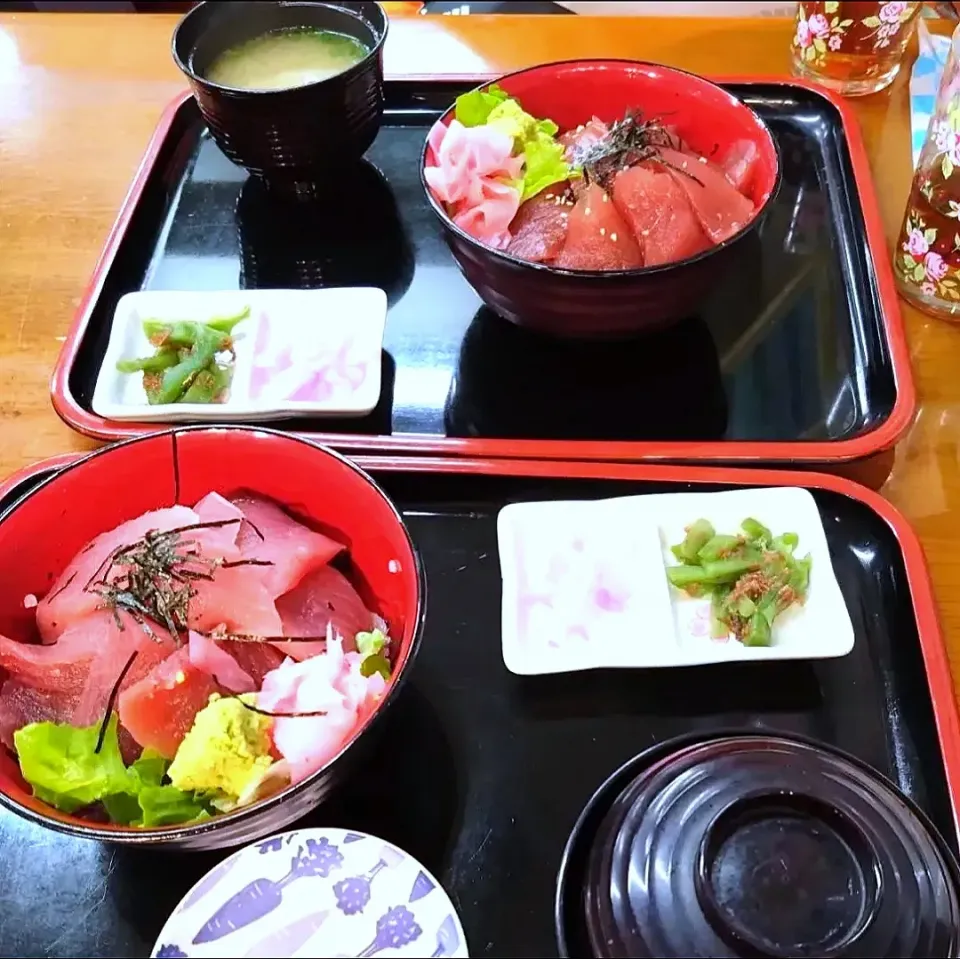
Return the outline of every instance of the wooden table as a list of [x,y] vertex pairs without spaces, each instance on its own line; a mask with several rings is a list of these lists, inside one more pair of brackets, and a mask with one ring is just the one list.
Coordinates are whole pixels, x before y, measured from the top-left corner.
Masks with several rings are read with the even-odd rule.
[[[168,15],[0,14],[0,476],[55,453],[91,448],[91,442],[71,433],[56,417],[48,400],[48,377],[73,312],[160,111],[184,85],[169,56],[169,39],[176,18]],[[503,71],[551,59],[582,56],[614,56],[656,60],[710,75],[787,74],[790,24],[781,20],[476,17],[399,17],[392,24],[386,55],[388,73]],[[904,308],[920,404],[917,420],[897,452],[894,470],[883,492],[908,515],[922,538],[932,570],[956,682],[960,683],[960,380],[960,330]],[[911,178],[908,92],[905,74],[887,93],[854,103],[868,146],[889,243],[894,244]]]

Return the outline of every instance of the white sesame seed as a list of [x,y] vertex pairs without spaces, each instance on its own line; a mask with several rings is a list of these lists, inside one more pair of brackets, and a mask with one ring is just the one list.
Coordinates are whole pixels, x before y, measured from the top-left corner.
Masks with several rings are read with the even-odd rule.
[[604,227],[601,227],[599,231],[601,236],[604,236],[606,233],[606,231]]
[[699,162],[705,164],[708,162],[706,158],[702,156],[700,157],[699,158]]
[[611,233],[610,238],[613,242],[617,242],[617,235],[615,232]]
[[587,216],[591,215],[591,210],[588,206],[586,209],[585,207],[585,211],[584,215]]
[[554,199],[555,195],[552,193],[547,193],[546,195],[546,199]]
[[646,237],[649,236],[650,231],[648,230],[643,230],[642,232],[642,236]]
[[602,198],[602,202],[606,203],[609,202],[609,198],[608,194],[604,193]]

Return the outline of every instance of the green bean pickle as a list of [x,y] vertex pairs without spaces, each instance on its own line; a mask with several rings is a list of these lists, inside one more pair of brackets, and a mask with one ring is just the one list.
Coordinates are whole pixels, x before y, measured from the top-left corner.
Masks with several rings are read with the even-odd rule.
[[[143,320],[143,332],[156,351],[150,356],[119,360],[117,370],[124,374],[142,373],[144,390],[149,404],[196,403],[204,404],[221,403],[226,399],[232,379],[232,364],[235,359],[233,329],[250,315],[250,307],[245,307],[236,314],[213,318],[205,322],[191,321],[164,322],[153,318]],[[229,363],[218,358],[223,354],[229,354]]]
[[723,639],[732,635],[746,646],[771,646],[775,619],[792,606],[806,602],[812,559],[809,555],[799,559],[793,554],[800,540],[794,532],[776,536],[756,519],[748,518],[741,523],[741,531],[736,534],[718,534],[709,521],[701,518],[687,528],[684,540],[670,549],[681,565],[667,568],[667,576],[671,585],[694,597],[709,597],[711,602],[711,630],[714,638]]

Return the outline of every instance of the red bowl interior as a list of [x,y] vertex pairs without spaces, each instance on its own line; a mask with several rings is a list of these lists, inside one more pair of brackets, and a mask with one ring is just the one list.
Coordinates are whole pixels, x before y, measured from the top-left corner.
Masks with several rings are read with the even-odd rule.
[[[399,647],[392,684],[401,676],[418,633],[422,608],[419,568],[411,541],[395,509],[369,477],[340,456],[303,440],[275,433],[246,429],[202,428],[155,434],[99,451],[62,471],[23,500],[0,523],[0,555],[6,558],[0,584],[0,633],[16,639],[35,638],[34,611],[23,608],[26,595],[42,596],[73,557],[94,536],[144,512],[179,502],[190,506],[211,490],[228,496],[243,489],[275,500],[296,518],[348,545],[359,593],[386,620]],[[8,752],[0,746],[0,792],[30,812],[64,823],[90,828],[90,824],[57,811],[33,798]],[[130,827],[96,825],[97,831],[130,832]],[[359,728],[344,749],[363,732]]]
[[[696,75],[657,64],[616,60],[585,60],[546,64],[510,74],[495,82],[520,101],[526,111],[536,117],[552,119],[564,131],[587,121],[595,115],[608,124],[622,118],[627,110],[635,107],[647,117],[657,117],[673,127],[694,150],[709,158],[721,154],[734,141],[747,139],[756,143],[760,155],[749,194],[758,210],[769,198],[777,182],[779,163],[775,142],[767,126],[751,108],[715,84]],[[455,109],[451,107],[441,120],[448,124]],[[426,162],[436,162],[432,149],[426,150]]]

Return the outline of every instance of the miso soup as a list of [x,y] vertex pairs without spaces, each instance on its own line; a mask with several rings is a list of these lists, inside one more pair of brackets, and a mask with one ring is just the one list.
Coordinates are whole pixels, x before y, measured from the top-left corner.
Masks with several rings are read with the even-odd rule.
[[344,71],[365,58],[369,52],[368,48],[356,38],[331,31],[308,28],[289,28],[270,32],[235,45],[218,56],[205,72],[207,79],[221,85],[240,89],[261,90],[289,89],[327,79]]

